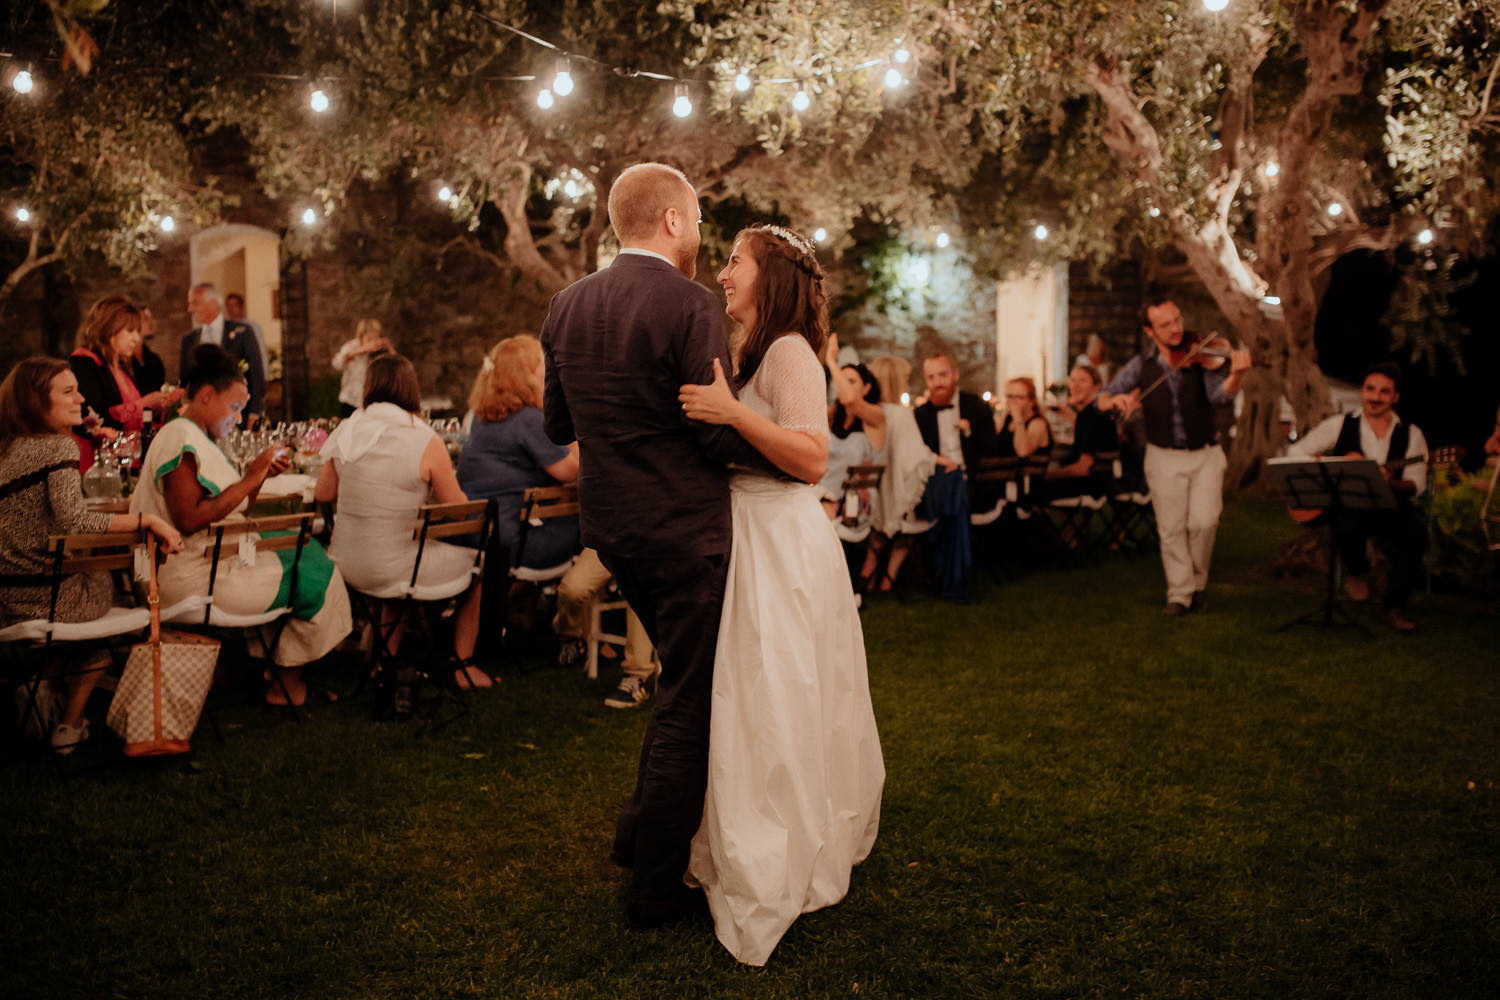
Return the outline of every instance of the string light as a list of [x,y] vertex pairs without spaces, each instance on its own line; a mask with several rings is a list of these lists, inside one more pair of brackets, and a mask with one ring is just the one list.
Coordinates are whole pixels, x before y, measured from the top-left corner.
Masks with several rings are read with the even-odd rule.
[[1161,214],[1160,208],[1156,206],[1151,206],[1148,210],[1148,215],[1152,218],[1158,218]]
[[31,218],[31,213],[26,207],[18,207],[14,213],[15,217],[19,222],[24,223],[29,222]]
[[819,227],[814,230],[813,236],[814,242],[821,243],[826,240],[828,235],[826,229],[822,227]]
[[551,89],[556,95],[566,97],[574,91],[574,82],[571,76],[570,63],[566,56],[558,60],[556,72]]
[[1265,295],[1262,300],[1266,305],[1277,306],[1281,305],[1281,299],[1277,296]]
[[545,89],[540,90],[537,96],[536,101],[540,109],[547,110],[553,107],[555,99],[552,93],[549,89]]
[[1265,173],[1268,178],[1275,178],[1279,173],[1279,164],[1272,162],[1265,167]]
[[884,84],[887,89],[896,89],[903,85],[906,81],[900,71],[894,67],[890,67],[885,71],[884,78]]
[[569,178],[564,184],[563,189],[568,198],[575,199],[581,194],[581,189],[576,180]]
[[437,191],[437,197],[440,202],[449,203],[453,197],[453,192],[449,186],[444,185]]
[[903,392],[900,397],[901,405],[906,406],[910,406],[910,394],[906,392]]
[[1048,238],[1049,232],[1048,228],[1042,224],[1037,224],[1033,232],[1034,238],[1038,241],[1044,241]]
[[1343,205],[1336,201],[1329,204],[1326,210],[1328,215],[1331,217],[1339,217],[1343,212]]
[[991,402],[992,398],[992,393],[988,390],[982,393],[982,399],[987,403]]
[[1430,228],[1424,228],[1417,236],[1417,242],[1422,245],[1428,245],[1432,243],[1434,239],[1434,234]]
[[689,95],[687,85],[679,82],[674,87],[675,96],[672,106],[673,114],[679,118],[687,118],[692,114],[693,108],[692,100]]
[[15,75],[12,81],[12,87],[17,93],[24,94],[29,94],[34,89],[34,78],[28,69],[21,69]]
[[792,104],[794,110],[801,112],[806,111],[810,106],[810,99],[805,89],[799,88],[793,97]]
[[935,238],[936,246],[940,248],[945,248],[949,246],[950,242],[950,238],[948,234],[940,231]]
[[303,224],[311,226],[316,223],[318,217],[316,211],[312,208],[306,208],[301,215],[301,220]]
[[898,48],[895,52],[893,57],[895,62],[899,64],[904,64],[908,62],[910,58],[910,52],[904,48]]
[[163,232],[170,233],[175,230],[175,221],[172,216],[168,215],[161,218],[159,226]]
[[1202,0],[1204,6],[1208,11],[1216,13],[1222,11],[1228,7],[1228,0]]
[[736,91],[742,93],[749,91],[752,84],[750,77],[742,71],[736,74],[733,84]]
[[320,114],[329,110],[330,105],[330,101],[327,95],[323,90],[315,88],[311,93],[309,99],[309,105],[312,111]]

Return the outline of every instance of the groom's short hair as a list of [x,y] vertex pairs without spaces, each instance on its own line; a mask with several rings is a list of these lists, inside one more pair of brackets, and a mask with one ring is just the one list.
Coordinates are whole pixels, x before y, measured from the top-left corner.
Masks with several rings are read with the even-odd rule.
[[611,187],[608,199],[608,213],[611,224],[622,243],[652,237],[663,214],[669,208],[682,206],[683,186],[692,191],[692,185],[681,171],[664,164],[648,162],[632,165],[622,172]]

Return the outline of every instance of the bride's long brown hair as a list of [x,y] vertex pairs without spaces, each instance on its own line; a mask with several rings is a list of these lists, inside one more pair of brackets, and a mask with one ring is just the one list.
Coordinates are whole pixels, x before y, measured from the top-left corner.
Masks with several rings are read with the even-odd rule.
[[785,334],[800,334],[807,340],[816,355],[821,358],[829,329],[826,295],[823,288],[824,274],[816,259],[811,243],[798,234],[778,226],[755,226],[736,234],[735,242],[757,262],[758,274],[753,293],[756,315],[752,329],[746,330],[735,378],[736,387],[743,388],[754,374],[771,344]]

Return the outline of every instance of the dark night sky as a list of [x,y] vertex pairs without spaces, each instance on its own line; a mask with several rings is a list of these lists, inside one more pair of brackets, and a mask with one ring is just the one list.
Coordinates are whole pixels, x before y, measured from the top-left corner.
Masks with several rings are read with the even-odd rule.
[[1391,267],[1383,255],[1355,253],[1337,262],[1319,317],[1316,333],[1320,364],[1325,374],[1358,385],[1366,369],[1377,361],[1394,360],[1404,368],[1407,378],[1397,410],[1424,431],[1430,446],[1461,445],[1469,450],[1465,465],[1474,466],[1483,442],[1491,431],[1500,394],[1500,329],[1495,320],[1500,311],[1500,256],[1478,262],[1478,280],[1460,292],[1455,301],[1470,331],[1459,350],[1466,374],[1461,374],[1447,352],[1440,352],[1436,369],[1430,372],[1426,363],[1391,350],[1388,332],[1380,324],[1392,287]]

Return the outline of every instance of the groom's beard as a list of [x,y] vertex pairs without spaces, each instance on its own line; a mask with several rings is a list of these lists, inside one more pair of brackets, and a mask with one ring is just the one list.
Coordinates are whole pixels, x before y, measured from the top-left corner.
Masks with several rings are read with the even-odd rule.
[[689,255],[684,250],[680,250],[677,265],[678,270],[690,279],[695,278],[696,272],[696,250]]

